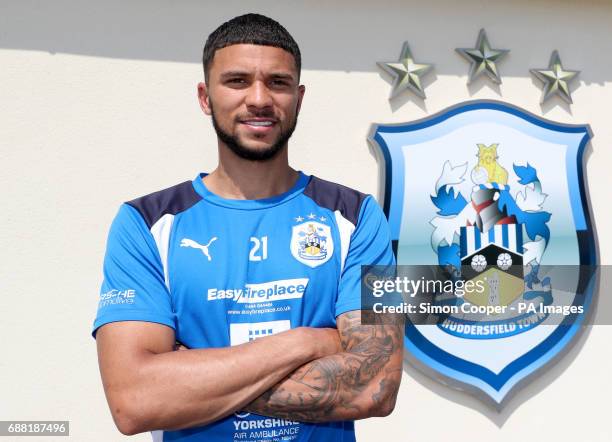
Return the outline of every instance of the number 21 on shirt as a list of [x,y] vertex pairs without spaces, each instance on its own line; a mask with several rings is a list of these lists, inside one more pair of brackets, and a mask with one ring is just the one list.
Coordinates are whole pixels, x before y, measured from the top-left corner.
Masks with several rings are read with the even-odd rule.
[[250,237],[251,249],[249,255],[249,261],[261,261],[267,259],[268,255],[268,249],[267,245],[268,241],[268,236],[264,236],[260,238],[256,237]]

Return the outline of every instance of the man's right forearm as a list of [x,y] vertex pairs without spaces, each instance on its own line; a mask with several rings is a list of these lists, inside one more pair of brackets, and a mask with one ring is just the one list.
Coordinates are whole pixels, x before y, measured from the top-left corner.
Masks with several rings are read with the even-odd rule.
[[[158,354],[147,352],[119,360],[107,357],[101,358],[101,370],[108,401],[116,423],[122,433],[131,434],[158,429],[179,429],[202,425],[213,422],[242,408],[303,364],[334,352],[329,337],[330,330],[299,328],[234,347],[167,352]],[[104,371],[117,370],[121,365],[132,371],[111,381]],[[107,341],[108,348],[99,348],[100,354],[112,352],[111,341]],[[326,340],[327,345],[321,345],[321,339]]]

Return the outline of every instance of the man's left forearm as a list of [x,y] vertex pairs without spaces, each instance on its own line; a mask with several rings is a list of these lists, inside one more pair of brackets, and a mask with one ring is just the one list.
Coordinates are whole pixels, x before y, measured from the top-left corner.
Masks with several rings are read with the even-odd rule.
[[349,312],[338,325],[345,351],[341,353],[315,360],[301,367],[246,407],[247,411],[270,416],[306,422],[318,422],[359,419],[374,416],[383,416],[392,412],[400,382],[403,354],[403,327],[399,325],[362,325],[360,314],[356,312]]

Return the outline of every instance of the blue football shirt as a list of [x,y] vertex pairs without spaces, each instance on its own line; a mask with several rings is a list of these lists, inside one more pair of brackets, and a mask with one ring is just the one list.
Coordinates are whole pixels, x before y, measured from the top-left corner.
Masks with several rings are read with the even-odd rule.
[[[361,265],[394,265],[388,226],[384,215],[374,199],[349,188],[300,173],[296,183],[286,194],[259,200],[228,200],[211,193],[202,182],[203,173],[195,179],[123,204],[111,226],[104,263],[104,276],[93,334],[101,326],[110,322],[131,320],[161,323],[175,330],[176,339],[190,348],[226,347],[244,343],[300,326],[319,327],[335,327],[337,315],[360,308]],[[354,426],[352,421],[310,424],[238,412],[209,425],[185,430],[155,432],[154,439],[166,441],[241,441],[252,442],[275,441],[355,441]]]

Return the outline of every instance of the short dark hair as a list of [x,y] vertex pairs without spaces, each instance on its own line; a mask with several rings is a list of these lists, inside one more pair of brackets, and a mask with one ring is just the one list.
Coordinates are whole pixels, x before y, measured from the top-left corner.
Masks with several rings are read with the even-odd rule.
[[288,31],[276,21],[261,14],[249,13],[234,18],[224,23],[209,35],[203,50],[203,64],[205,80],[208,83],[208,73],[216,51],[225,47],[237,44],[249,44],[278,47],[293,55],[299,79],[301,68],[301,54],[298,45]]

